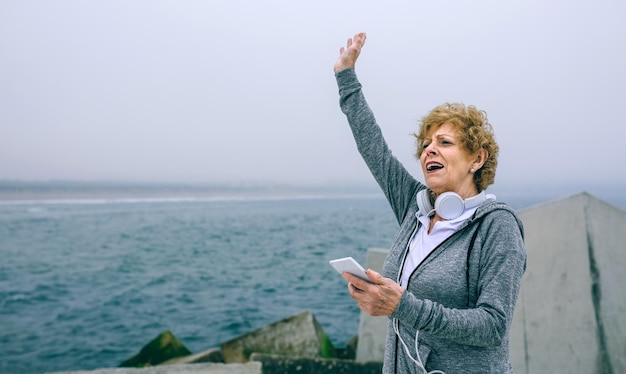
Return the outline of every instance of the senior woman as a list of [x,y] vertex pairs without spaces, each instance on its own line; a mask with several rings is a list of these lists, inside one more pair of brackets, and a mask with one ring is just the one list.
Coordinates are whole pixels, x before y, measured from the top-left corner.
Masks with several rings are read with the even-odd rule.
[[522,223],[512,209],[485,192],[486,187],[494,182],[498,148],[485,113],[473,107],[460,104],[444,104],[431,111],[421,122],[417,138],[417,153],[425,179],[425,185],[414,178],[392,154],[364,97],[354,68],[366,39],[365,32],[348,39],[347,47],[342,47],[334,69],[339,89],[341,109],[346,115],[359,151],[385,195],[400,226],[380,274],[368,268],[370,283],[348,273],[341,274],[347,281],[350,294],[362,310],[373,316],[389,316],[383,373],[513,373],[509,358],[508,335],[526,261]]

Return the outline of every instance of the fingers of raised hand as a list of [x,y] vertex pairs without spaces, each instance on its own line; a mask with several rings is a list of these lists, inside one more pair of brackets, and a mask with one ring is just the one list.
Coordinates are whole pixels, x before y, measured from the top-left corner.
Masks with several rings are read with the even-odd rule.
[[362,47],[365,42],[366,38],[366,33],[362,32],[357,34],[356,34],[353,39],[353,43],[358,44],[360,48],[361,47]]

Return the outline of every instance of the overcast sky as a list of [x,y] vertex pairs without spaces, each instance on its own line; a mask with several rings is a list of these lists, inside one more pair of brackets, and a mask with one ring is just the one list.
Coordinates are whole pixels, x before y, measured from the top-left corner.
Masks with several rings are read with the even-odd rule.
[[293,1],[75,0],[0,0],[0,179],[171,182],[371,183],[371,178],[355,148],[345,117],[338,108],[338,95],[332,67],[346,38],[364,30],[369,36],[356,68],[367,98],[395,155],[418,177],[422,178],[411,133],[417,129],[417,121],[435,106],[448,101],[475,105],[487,111],[501,149],[496,184],[601,184],[626,185],[626,121],[623,114],[626,103],[626,1],[477,0],[425,1]]

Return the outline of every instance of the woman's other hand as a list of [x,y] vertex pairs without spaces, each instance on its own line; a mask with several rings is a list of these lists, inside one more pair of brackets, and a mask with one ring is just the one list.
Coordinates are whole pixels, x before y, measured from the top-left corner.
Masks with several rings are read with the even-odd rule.
[[363,280],[349,273],[342,273],[342,277],[349,282],[348,286],[351,297],[357,302],[360,309],[372,316],[388,316],[392,315],[401,299],[404,289],[391,279],[382,277],[378,272],[369,269],[365,272],[371,282]]
[[364,32],[356,34],[353,38],[349,38],[347,42],[347,47],[340,47],[340,55],[334,66],[334,72],[337,73],[341,71],[346,69],[355,67],[355,65],[366,39],[366,34]]

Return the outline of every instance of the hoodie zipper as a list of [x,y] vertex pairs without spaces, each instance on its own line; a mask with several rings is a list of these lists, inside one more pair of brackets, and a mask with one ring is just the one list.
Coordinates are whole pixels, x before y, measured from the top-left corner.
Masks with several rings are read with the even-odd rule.
[[[412,277],[422,264],[441,246],[453,237],[467,228],[471,226],[475,219],[476,213],[469,219],[467,224],[455,232],[443,241],[432,250],[416,267],[409,276],[407,280],[406,291],[408,292],[409,285]],[[413,231],[405,248],[402,262],[398,274],[397,281],[399,285],[401,280],[404,267],[406,261],[410,250],[410,244],[413,240],[414,237],[421,226],[421,222],[416,218],[415,218],[417,222]],[[395,337],[395,358],[394,373],[398,373],[398,338],[397,333]],[[398,320],[398,333],[400,333],[400,324]]]

